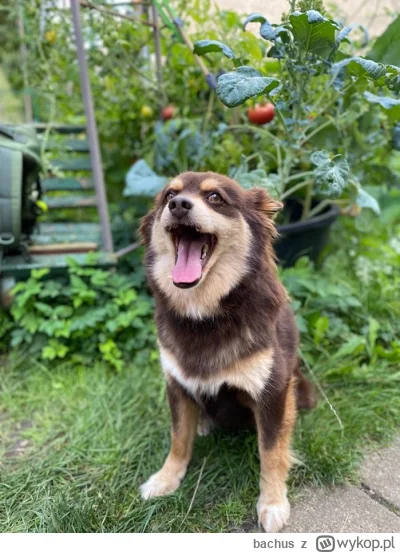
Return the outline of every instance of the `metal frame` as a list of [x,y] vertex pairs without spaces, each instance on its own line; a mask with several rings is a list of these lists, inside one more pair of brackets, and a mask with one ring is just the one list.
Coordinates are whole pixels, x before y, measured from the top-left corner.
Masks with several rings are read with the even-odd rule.
[[81,26],[80,11],[80,4],[79,0],[71,0],[71,7],[75,39],[77,50],[82,96],[85,110],[87,131],[93,175],[93,180],[96,192],[97,205],[102,233],[103,245],[103,249],[108,252],[113,252],[113,244],[109,217],[106,193],[97,128],[94,111],[93,102],[83,38]]

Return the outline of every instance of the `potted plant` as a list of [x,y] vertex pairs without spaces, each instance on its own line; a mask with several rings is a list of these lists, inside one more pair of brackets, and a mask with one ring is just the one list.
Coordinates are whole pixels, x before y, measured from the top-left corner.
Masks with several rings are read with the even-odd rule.
[[353,129],[358,130],[361,118],[376,108],[385,110],[398,109],[400,99],[380,95],[382,87],[398,93],[400,89],[400,69],[393,65],[386,65],[355,55],[348,37],[354,26],[341,28],[340,24],[318,11],[312,10],[294,11],[285,17],[281,24],[271,24],[262,14],[254,13],[247,17],[243,25],[244,31],[250,23],[258,23],[261,37],[269,44],[265,61],[260,71],[251,65],[249,60],[236,55],[233,48],[217,40],[200,40],[195,43],[194,51],[198,56],[218,51],[232,61],[234,69],[218,77],[216,93],[224,105],[233,109],[249,100],[261,96],[275,107],[273,121],[264,126],[247,124],[230,126],[227,132],[255,133],[255,150],[257,146],[256,137],[261,135],[269,138],[269,147],[261,152],[254,152],[262,157],[262,165],[252,169],[246,162],[233,176],[244,186],[265,186],[272,195],[285,202],[284,216],[278,228],[282,236],[276,246],[278,255],[283,263],[290,265],[306,253],[316,261],[327,241],[330,227],[341,209],[355,211],[365,207],[379,214],[378,202],[360,185],[359,157],[354,161],[351,157]]

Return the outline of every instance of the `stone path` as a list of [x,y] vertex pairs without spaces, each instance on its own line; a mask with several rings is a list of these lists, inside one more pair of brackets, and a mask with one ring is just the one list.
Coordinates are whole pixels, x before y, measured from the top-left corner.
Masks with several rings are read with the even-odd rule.
[[400,436],[391,446],[373,453],[366,458],[361,471],[361,483],[359,487],[353,486],[309,489],[292,506],[292,513],[289,525],[282,531],[287,532],[384,532],[400,532]]

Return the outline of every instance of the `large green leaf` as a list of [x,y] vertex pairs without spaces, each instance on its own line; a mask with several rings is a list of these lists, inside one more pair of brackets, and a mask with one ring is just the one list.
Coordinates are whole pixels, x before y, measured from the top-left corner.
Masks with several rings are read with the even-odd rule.
[[342,60],[332,65],[332,73],[337,74],[341,71],[346,68],[350,73],[358,76],[367,75],[373,79],[376,80],[386,75],[387,69],[384,65],[375,62],[371,60],[359,57],[351,57]]
[[370,52],[368,52],[367,57],[377,62],[388,64],[395,64],[399,63],[400,51],[400,14],[396,18],[376,41]]
[[335,33],[338,27],[335,23],[325,18],[317,11],[311,10],[305,13],[299,12],[295,12],[290,15],[290,22],[292,26],[293,39],[302,46],[307,53],[311,53],[321,57],[328,57],[331,52],[335,49],[336,45]]
[[219,98],[227,107],[235,107],[242,104],[248,99],[262,94],[266,94],[278,87],[280,83],[277,79],[263,76],[259,71],[251,67],[245,66],[241,66],[234,71],[221,75],[218,80],[216,91]]
[[390,117],[396,121],[400,120],[400,100],[392,97],[382,96],[378,96],[368,91],[364,92],[364,97],[371,103],[378,104],[389,113]]
[[317,186],[317,192],[323,196],[334,197],[340,196],[347,183],[349,175],[349,167],[347,161],[343,156],[339,154],[330,159],[328,153],[324,151],[317,151],[312,154],[310,158],[313,164],[316,165],[314,172],[315,182]]
[[232,59],[236,57],[232,49],[223,43],[217,40],[200,40],[194,43],[194,53],[198,55],[202,55],[208,53],[216,52],[223,53],[227,58]]
[[153,197],[165,186],[168,180],[167,177],[157,175],[148,165],[145,160],[141,159],[133,164],[126,176],[126,185],[122,194],[126,197],[129,196],[142,196]]

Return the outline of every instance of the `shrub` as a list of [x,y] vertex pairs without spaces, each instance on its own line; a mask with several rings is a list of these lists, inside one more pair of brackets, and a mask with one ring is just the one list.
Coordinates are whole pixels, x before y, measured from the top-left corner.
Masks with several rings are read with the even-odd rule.
[[111,271],[102,270],[94,266],[82,267],[72,258],[68,262],[68,273],[66,277],[58,280],[46,278],[50,272],[46,269],[33,270],[29,279],[16,285],[13,290],[14,299],[11,309],[12,326],[11,331],[11,347],[17,351],[40,356],[43,362],[50,363],[67,358],[76,364],[83,363],[92,363],[99,359],[103,359],[117,371],[122,370],[125,360],[136,361],[140,363],[148,361],[155,346],[155,332],[152,320],[152,300],[145,292],[141,291],[136,278]]

